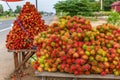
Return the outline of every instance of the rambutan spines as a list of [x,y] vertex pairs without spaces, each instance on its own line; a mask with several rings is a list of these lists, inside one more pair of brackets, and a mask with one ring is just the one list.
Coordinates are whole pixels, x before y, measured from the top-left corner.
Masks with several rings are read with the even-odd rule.
[[[41,68],[45,71],[52,71],[53,66],[51,66],[51,63],[54,64],[58,65],[56,66],[54,66],[54,71],[58,71],[62,72],[71,73],[76,75],[87,74],[85,75],[92,74],[100,74],[103,76],[110,73],[111,74],[120,75],[120,71],[117,71],[120,67],[119,63],[120,59],[120,48],[118,35],[119,33],[118,32],[119,28],[116,28],[116,27],[109,24],[104,24],[99,26],[95,28],[92,28],[90,23],[89,20],[87,20],[81,17],[80,18],[76,16],[72,17],[68,17],[66,16],[61,19],[60,19],[58,23],[53,24],[48,30],[43,32],[39,34],[38,33],[39,37],[36,37],[34,41],[37,43],[43,43],[46,44],[46,47],[42,46],[39,47],[42,48],[38,51],[41,55],[42,53],[45,58],[47,53],[49,55],[47,58],[43,59],[43,63],[42,64],[39,60],[38,62],[43,65],[47,62],[49,66],[45,67],[45,66]],[[42,37],[41,34],[43,33],[49,36],[50,37]],[[41,59],[41,57],[36,57],[39,59]],[[43,50],[47,51],[43,53]],[[39,55],[38,52],[36,55],[40,56]],[[50,63],[49,59],[52,61]],[[56,60],[59,59],[59,62]],[[38,46],[37,44],[35,45]]]
[[36,9],[34,5],[29,3],[30,2],[26,2],[26,3],[21,10],[21,11],[19,15],[15,21],[14,22],[12,29],[7,36],[6,43],[6,47],[11,50],[26,49],[32,49],[33,45],[33,41],[35,36],[36,35],[41,32],[46,30],[47,28],[47,27],[44,23],[44,22],[41,18],[41,16],[37,10]]

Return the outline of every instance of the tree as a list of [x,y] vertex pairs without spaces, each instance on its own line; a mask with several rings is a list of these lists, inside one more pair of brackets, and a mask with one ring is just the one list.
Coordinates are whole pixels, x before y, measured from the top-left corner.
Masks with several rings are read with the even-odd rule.
[[90,2],[90,5],[92,6],[90,6],[92,10],[92,12],[96,12],[100,11],[100,3],[95,1],[96,2]]
[[103,7],[105,11],[110,11],[111,9],[111,4],[117,0],[103,0]]
[[8,11],[4,11],[3,15],[6,16],[6,15],[9,16],[13,15],[12,10],[10,9],[6,10]]
[[4,14],[3,13],[3,7],[0,3],[0,15]]
[[15,13],[19,13],[21,9],[21,6],[16,6],[16,10],[14,11]]
[[[77,15],[88,15],[91,14],[92,10],[90,6],[90,4],[88,0],[67,0],[63,1],[60,1],[54,5],[55,10],[56,8],[56,13],[64,12],[69,14],[68,15],[72,16]],[[89,11],[89,14],[88,13]]]
[[88,0],[91,2],[95,2],[95,0]]
[[[102,1],[100,0],[88,0],[91,2],[97,2],[98,6],[99,5],[100,8],[100,4],[104,5],[103,6],[103,10],[106,11],[110,11],[111,9],[111,4],[116,1],[120,1],[118,0],[102,0],[103,3],[100,2]],[[98,3],[99,3],[99,4],[98,4]]]

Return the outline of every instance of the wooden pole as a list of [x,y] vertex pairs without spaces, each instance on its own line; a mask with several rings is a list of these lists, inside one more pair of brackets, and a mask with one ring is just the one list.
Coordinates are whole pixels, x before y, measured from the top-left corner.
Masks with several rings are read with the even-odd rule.
[[38,11],[38,0],[36,0],[36,8]]
[[[25,52],[22,52],[22,61],[24,61],[25,57]],[[24,70],[26,68],[26,64],[24,64],[23,67]]]
[[16,52],[14,52],[13,56],[14,54],[14,60],[15,70],[19,64],[18,61],[18,53]]
[[103,10],[103,0],[101,0],[100,4],[101,2],[101,10]]

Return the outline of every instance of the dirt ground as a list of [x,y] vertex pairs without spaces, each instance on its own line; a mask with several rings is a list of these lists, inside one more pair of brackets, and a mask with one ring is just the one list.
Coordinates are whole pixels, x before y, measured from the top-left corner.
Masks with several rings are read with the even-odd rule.
[[104,20],[99,20],[97,21],[91,21],[92,28],[93,27],[95,27],[104,23],[106,23],[106,21]]
[[35,73],[34,75],[35,71],[32,67],[28,61],[27,63],[27,67],[18,71],[17,73],[11,73],[8,78],[4,79],[7,80],[42,80],[40,78],[36,77],[35,78]]
[[[16,76],[10,75],[8,79],[5,80],[41,80],[41,78],[39,77],[35,77],[35,71],[28,62],[28,65],[26,69],[22,70],[23,73],[17,73],[17,75]],[[97,21],[93,21],[92,20],[91,25],[94,27],[103,23],[107,23],[105,22],[107,21],[101,20]],[[55,16],[52,21],[51,23],[53,23],[55,20],[55,23],[57,19],[58,20],[56,16]],[[83,80],[85,79],[80,79]],[[88,80],[90,80],[89,78]],[[22,75],[22,76],[21,77],[21,75]],[[92,80],[93,80],[93,79],[92,78]]]

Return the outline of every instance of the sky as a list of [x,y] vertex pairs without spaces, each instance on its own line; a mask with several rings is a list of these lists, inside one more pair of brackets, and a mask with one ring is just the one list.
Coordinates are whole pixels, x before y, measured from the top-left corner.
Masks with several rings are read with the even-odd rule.
[[[58,2],[58,1],[62,1],[60,0],[38,0],[38,10],[41,11],[51,12],[55,12],[55,9],[53,8],[54,4]],[[9,2],[10,7],[14,10],[15,10],[17,5],[22,6],[23,6],[23,3],[24,5],[26,1],[28,1],[33,4],[37,3],[36,2],[36,0],[23,0],[25,1],[15,2]],[[4,9],[4,11],[8,10],[9,8],[6,3],[6,2],[0,0],[0,5],[1,3]]]

